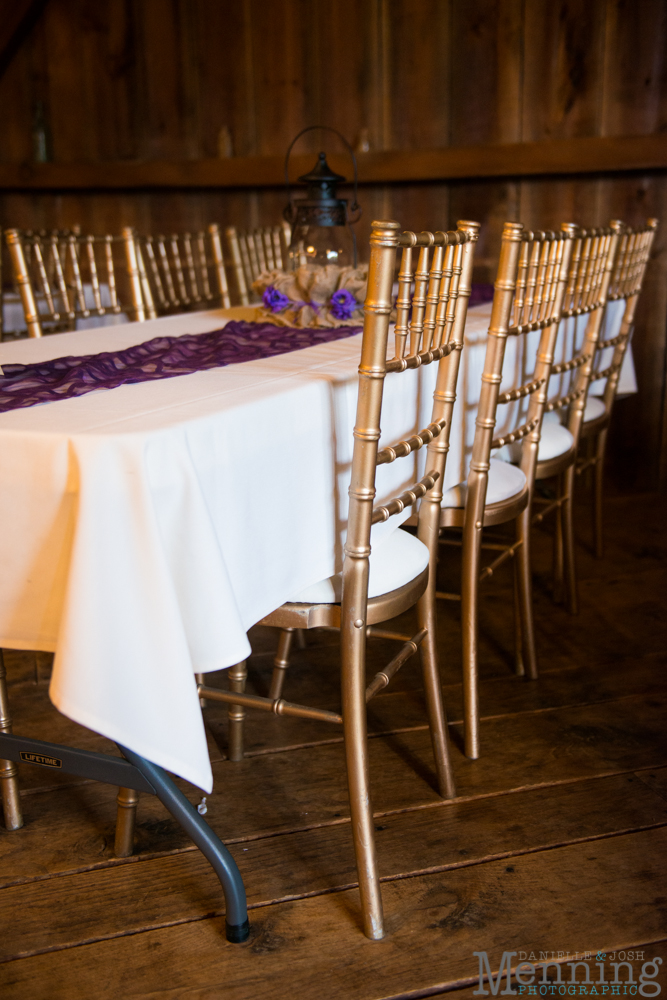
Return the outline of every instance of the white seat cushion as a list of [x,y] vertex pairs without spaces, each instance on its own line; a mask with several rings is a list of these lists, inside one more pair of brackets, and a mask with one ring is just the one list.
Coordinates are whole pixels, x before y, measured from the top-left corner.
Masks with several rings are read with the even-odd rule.
[[[524,474],[519,468],[499,459],[491,459],[490,464],[487,490],[486,503],[488,505],[502,501],[522,492],[526,484],[526,478]],[[466,502],[467,488],[467,483],[463,482],[449,489],[443,497],[442,506],[449,508],[463,508]]]
[[594,396],[588,396],[584,413],[584,422],[589,422],[597,419],[605,414],[606,410],[604,402],[601,398]]
[[573,447],[574,439],[570,431],[561,424],[558,414],[553,412],[544,414],[538,452],[538,461],[547,461],[566,453]]
[[[572,435],[560,422],[560,418],[558,412],[549,412],[544,414],[538,451],[538,461],[546,461],[566,453],[571,449],[574,440]],[[523,442],[515,442],[503,447],[496,455],[504,461],[517,464],[521,461]]]
[[[428,548],[414,536],[399,528],[373,547],[370,556],[369,587],[368,598],[376,597],[399,588],[416,578],[428,566],[429,558]],[[340,603],[342,591],[342,574],[336,575],[307,587],[290,600],[296,603]]]

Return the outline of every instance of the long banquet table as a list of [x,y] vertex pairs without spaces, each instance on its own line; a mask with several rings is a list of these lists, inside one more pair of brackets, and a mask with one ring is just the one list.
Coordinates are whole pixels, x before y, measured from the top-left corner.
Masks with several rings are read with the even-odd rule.
[[[0,581],[0,647],[56,652],[49,696],[58,710],[210,792],[212,779],[194,676],[242,661],[250,652],[246,630],[306,586],[341,570],[360,345],[359,335],[275,357],[107,390],[0,414],[0,531],[3,559]],[[203,333],[220,327],[231,318],[250,317],[246,310],[208,311],[0,345],[0,364],[38,362],[58,357],[119,350],[159,336]],[[485,306],[469,312],[462,372],[444,488],[465,478],[489,312]],[[387,378],[382,444],[393,443],[429,424],[436,365]],[[420,475],[424,456],[378,469],[378,502],[402,491]],[[374,527],[374,545],[409,515],[409,511]],[[508,365],[508,388],[516,378],[518,365]]]

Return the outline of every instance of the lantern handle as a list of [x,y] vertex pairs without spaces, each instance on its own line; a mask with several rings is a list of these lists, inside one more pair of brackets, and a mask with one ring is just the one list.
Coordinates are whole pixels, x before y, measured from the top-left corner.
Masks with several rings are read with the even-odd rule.
[[[293,224],[294,218],[294,205],[291,194],[288,169],[291,152],[297,140],[307,132],[318,129],[330,131],[337,135],[346,147],[352,159],[354,171],[353,194],[353,203],[350,209],[351,212],[359,211],[359,215],[353,220],[355,224],[360,217],[361,213],[357,200],[358,176],[357,161],[353,148],[347,140],[338,130],[330,126],[312,125],[301,130],[292,141],[287,151],[285,159],[285,183],[287,191],[288,204],[285,209],[284,215],[287,221]],[[348,216],[348,224],[353,224]]]

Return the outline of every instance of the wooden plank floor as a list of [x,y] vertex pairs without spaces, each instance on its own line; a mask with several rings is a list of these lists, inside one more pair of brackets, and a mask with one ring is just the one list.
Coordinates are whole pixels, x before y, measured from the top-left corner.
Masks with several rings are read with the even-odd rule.
[[[511,576],[503,572],[486,587],[482,609],[482,758],[473,763],[461,755],[458,604],[440,608],[440,646],[459,797],[444,803],[437,795],[416,663],[410,663],[372,707],[370,753],[387,934],[383,942],[367,942],[360,930],[340,733],[313,723],[251,715],[247,727],[247,758],[238,764],[226,760],[226,718],[222,705],[205,710],[215,782],[207,819],[231,847],[247,885],[252,933],[246,945],[228,945],[223,936],[223,901],[214,873],[153,797],[141,797],[135,857],[113,858],[115,789],[26,766],[21,771],[24,830],[0,834],[0,992],[2,1000],[183,997],[193,1000],[269,998],[418,998],[456,990],[457,1000],[468,1000],[477,988],[478,952],[486,952],[495,975],[506,952],[632,956],[635,980],[646,960],[667,957],[667,800],[665,564],[667,553],[662,497],[608,500],[606,558],[595,561],[584,544],[578,545],[581,614],[573,619],[549,597],[550,537],[540,531],[535,543],[537,636],[542,676],[532,684],[512,674]],[[108,751],[107,741],[60,716],[48,703],[48,655],[6,653],[16,732]],[[336,638],[327,633],[309,636],[306,649],[295,651],[288,698],[334,708],[338,706]],[[275,636],[255,629],[249,687],[265,693]],[[441,569],[445,590],[455,587],[458,552],[448,546]],[[372,670],[389,657],[393,644],[376,640],[371,647]],[[585,544],[588,524],[583,510],[579,529]],[[664,994],[667,981],[664,963],[657,978]],[[194,803],[197,791],[181,783]]]

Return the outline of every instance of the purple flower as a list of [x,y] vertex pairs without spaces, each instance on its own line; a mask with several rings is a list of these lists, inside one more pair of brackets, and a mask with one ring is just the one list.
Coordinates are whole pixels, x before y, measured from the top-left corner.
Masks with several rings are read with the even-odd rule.
[[290,299],[271,284],[265,290],[262,297],[263,302],[265,307],[274,313],[283,312],[290,304]]
[[348,320],[358,306],[357,301],[353,294],[348,289],[343,289],[334,293],[330,300],[330,311],[336,319],[343,320]]

